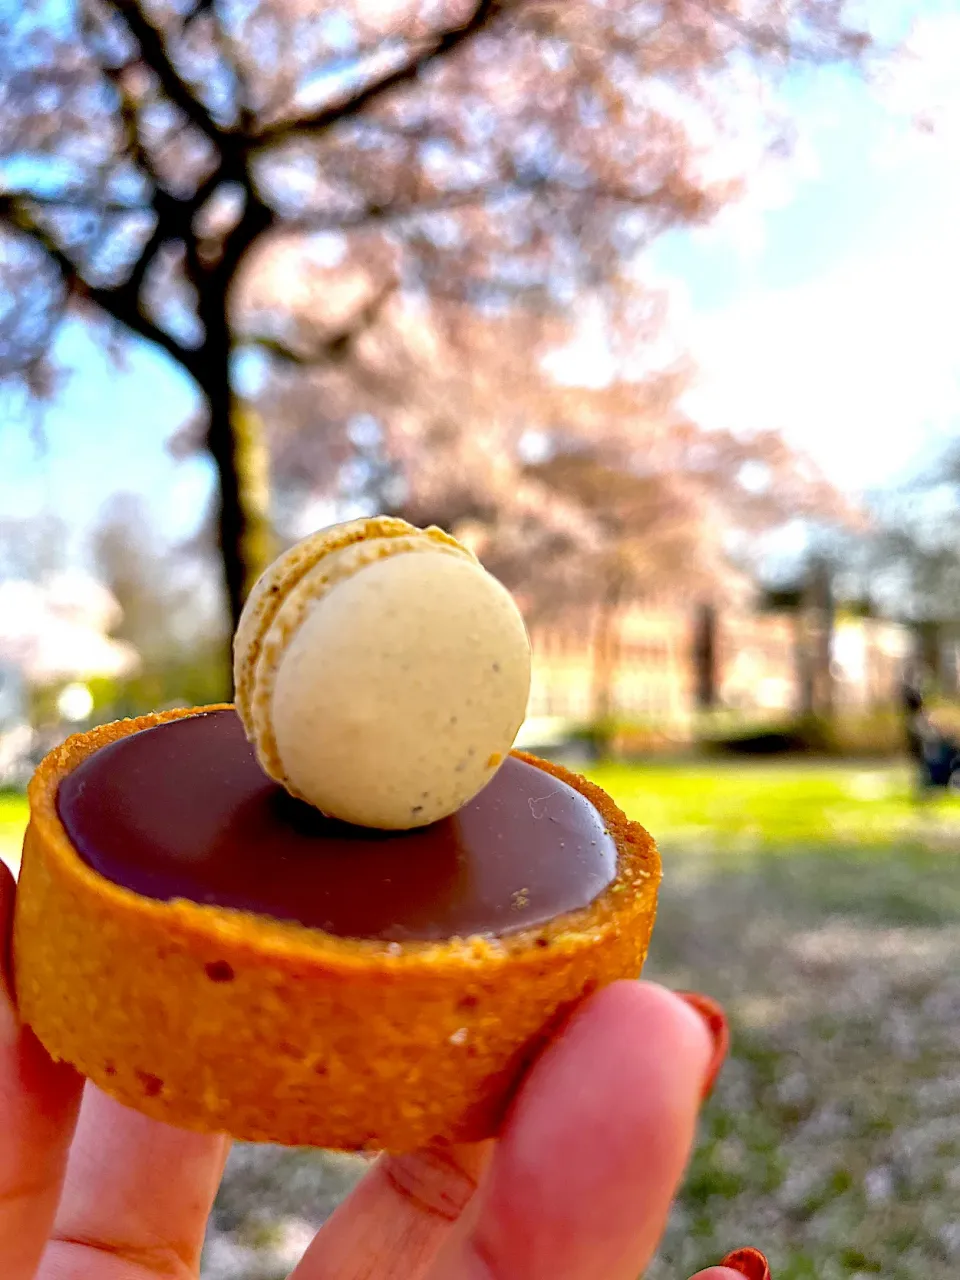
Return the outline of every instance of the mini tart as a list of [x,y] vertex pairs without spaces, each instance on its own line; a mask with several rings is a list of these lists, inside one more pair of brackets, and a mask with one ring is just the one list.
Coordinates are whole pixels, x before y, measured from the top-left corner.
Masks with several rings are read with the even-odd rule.
[[188,715],[221,707],[169,712],[111,724],[71,738],[42,761],[30,785],[30,821],[25,840],[14,927],[14,982],[21,1015],[54,1058],[67,1061],[117,1100],[168,1124],[255,1141],[349,1149],[411,1150],[435,1138],[472,1142],[494,1135],[517,1078],[561,1017],[598,986],[640,974],[653,926],[661,867],[654,841],[640,825],[629,821],[601,789],[558,765],[515,753],[578,791],[595,806],[617,846],[615,880],[587,908],[558,915],[545,925],[503,935],[401,943],[341,937],[257,914],[179,899],[159,902],[105,879],[79,857],[57,813],[60,781],[92,753],[127,735]]

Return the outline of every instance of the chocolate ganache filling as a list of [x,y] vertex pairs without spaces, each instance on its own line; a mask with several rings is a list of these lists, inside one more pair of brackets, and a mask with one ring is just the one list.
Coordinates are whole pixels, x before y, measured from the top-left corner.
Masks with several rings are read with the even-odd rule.
[[296,922],[343,937],[390,940],[436,940],[476,934],[502,935],[543,924],[557,915],[589,905],[615,878],[618,851],[597,810],[584,796],[539,768],[510,756],[484,790],[456,814],[425,828],[397,832],[354,827],[331,819],[291,796],[262,772],[234,711],[224,710],[185,717],[125,737],[93,753],[64,779],[58,793],[59,816],[80,857],[100,875],[145,897],[166,901],[180,898]]

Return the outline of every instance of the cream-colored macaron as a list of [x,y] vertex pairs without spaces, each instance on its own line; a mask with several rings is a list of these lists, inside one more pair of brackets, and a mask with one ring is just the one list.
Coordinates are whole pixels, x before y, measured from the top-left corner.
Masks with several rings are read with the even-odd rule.
[[530,682],[530,645],[519,610],[508,592],[465,547],[438,529],[419,530],[401,520],[379,517],[324,529],[287,550],[258,580],[243,611],[233,645],[237,711],[264,770],[293,793],[333,817],[372,828],[403,829],[425,825],[455,812],[488,783],[510,750],[525,714]]

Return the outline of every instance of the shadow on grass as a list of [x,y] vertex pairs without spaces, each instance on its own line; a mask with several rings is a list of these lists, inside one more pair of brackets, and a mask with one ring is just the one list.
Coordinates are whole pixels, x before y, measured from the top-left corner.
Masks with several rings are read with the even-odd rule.
[[919,842],[873,846],[841,843],[764,846],[747,851],[717,848],[708,851],[668,839],[661,843],[664,872],[664,910],[670,911],[670,886],[675,883],[681,898],[685,889],[732,895],[748,906],[750,898],[775,909],[793,923],[815,923],[833,915],[853,916],[876,924],[914,926],[950,925],[960,920],[960,847],[933,848]]
[[701,1122],[698,1145],[659,1257],[648,1272],[648,1280],[673,1280],[708,1265],[735,1246],[751,1243],[767,1251],[777,1280],[850,1280],[881,1274],[889,1280],[945,1280],[960,1273],[960,1230],[957,1225],[960,1155],[960,869],[954,849],[935,850],[918,844],[777,845],[748,853],[691,848],[670,839],[664,841],[665,878],[647,977],[707,991],[726,1005],[731,1021],[733,1050]]

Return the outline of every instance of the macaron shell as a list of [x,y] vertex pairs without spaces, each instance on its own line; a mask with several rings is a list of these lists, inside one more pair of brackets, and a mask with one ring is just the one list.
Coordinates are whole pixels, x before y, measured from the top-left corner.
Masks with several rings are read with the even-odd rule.
[[[304,622],[328,592],[372,564],[385,558],[422,551],[434,551],[475,563],[469,553],[452,540],[437,541],[411,526],[406,526],[406,533],[395,532],[387,538],[368,537],[329,551],[309,568],[285,594],[260,639],[253,668],[246,715],[242,717],[248,737],[253,744],[264,771],[296,794],[302,794],[291,783],[278,752],[274,724],[274,689],[277,675],[286,653]],[[356,631],[356,623],[347,623],[352,637]]]
[[264,637],[287,595],[301,578],[336,545],[348,545],[352,538],[362,539],[367,536],[367,521],[359,520],[338,527],[336,533],[326,529],[318,531],[289,548],[267,567],[251,589],[240,618],[234,639],[234,678],[238,710],[244,719],[249,707],[256,664]]
[[507,590],[471,558],[442,547],[404,547],[399,539],[392,554],[368,561],[359,571],[342,575],[304,615],[283,651],[275,678],[270,718],[285,783],[296,793],[329,814],[361,825],[398,829],[423,825],[455,811],[487,783],[510,750],[525,713],[530,681],[530,645],[520,614]]
[[285,600],[303,577],[328,556],[351,545],[371,540],[418,535],[434,542],[460,546],[452,537],[436,527],[420,530],[400,518],[379,516],[344,523],[318,531],[290,547],[263,572],[252,589],[242,612],[233,644],[235,699],[238,713],[249,733],[251,728],[255,675],[262,644]]

